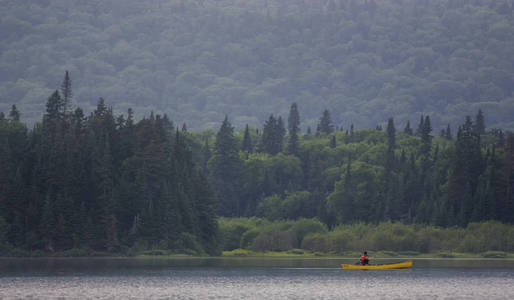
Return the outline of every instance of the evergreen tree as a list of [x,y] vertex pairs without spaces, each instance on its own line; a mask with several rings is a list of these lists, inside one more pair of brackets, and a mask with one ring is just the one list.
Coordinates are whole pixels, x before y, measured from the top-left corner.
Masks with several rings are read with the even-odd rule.
[[218,210],[219,215],[226,216],[241,216],[240,189],[240,183],[239,183],[242,165],[238,152],[238,143],[233,133],[234,129],[226,116],[217,134],[214,149],[214,153],[209,162],[209,173],[211,176],[211,182],[220,202]]
[[265,123],[263,128],[262,141],[261,148],[262,146],[262,151],[270,154],[275,155],[282,151],[282,147],[283,141],[285,134],[285,129],[281,117],[277,119],[271,114],[269,118]]
[[416,132],[416,136],[417,136],[421,137],[423,133],[423,132],[425,129],[424,121],[425,119],[423,115],[421,115],[419,124],[418,125]]
[[451,131],[450,124],[448,124],[445,132],[444,137],[449,140],[453,139],[452,138],[452,135]]
[[332,135],[330,139],[329,147],[334,148],[336,148],[337,144],[336,140],[336,136],[334,135]]
[[394,150],[396,147],[396,139],[395,137],[396,131],[393,118],[389,118],[388,121],[387,129],[388,143],[388,151],[394,151]]
[[208,142],[208,138],[206,138],[202,150],[202,167],[205,173],[206,172],[208,171],[208,162],[210,159],[212,155],[210,147]]
[[58,119],[62,110],[63,101],[62,100],[60,95],[58,91],[56,90],[48,99],[46,105],[46,112],[44,116],[44,120],[42,121],[47,121],[54,122]]
[[287,146],[287,152],[291,154],[296,155],[298,154],[298,134],[300,131],[299,127],[300,121],[299,113],[298,111],[297,104],[293,103],[291,106],[289,115],[288,120],[288,124],[289,138]]
[[246,152],[248,153],[252,153],[253,149],[253,147],[249,130],[249,128],[248,123],[245,128],[244,136],[242,144],[241,150]]
[[432,140],[432,136],[429,134],[432,132],[432,128],[430,123],[430,119],[428,115],[427,115],[424,120],[424,121],[420,123],[422,127],[420,134],[422,142],[421,153],[425,158],[428,158],[430,154]]
[[479,109],[475,119],[475,122],[473,128],[474,132],[479,135],[485,134],[485,122],[483,113],[481,109]]
[[300,118],[298,108],[296,103],[292,103],[289,114],[288,119],[288,130],[290,135],[293,131],[297,133],[300,132],[299,126],[300,124]]
[[453,215],[457,216],[458,224],[464,226],[470,221],[474,207],[474,199],[478,184],[480,174],[483,172],[483,166],[480,142],[480,138],[473,129],[471,118],[467,115],[466,121],[459,129],[456,144],[456,156],[450,181],[449,199],[452,201],[452,206],[454,209]]
[[299,137],[298,139],[298,134],[296,131],[296,129],[293,129],[293,130],[289,132],[289,138],[287,146],[287,151],[289,154],[298,155],[298,143]]
[[68,108],[71,104],[72,99],[73,95],[71,87],[71,81],[68,70],[65,71],[65,76],[61,85],[61,90],[62,98],[63,104],[62,102],[63,108],[63,113],[66,114]]
[[317,133],[321,133],[328,134],[332,133],[334,130],[334,126],[332,122],[329,110],[325,109],[323,112],[322,116],[320,118],[317,129]]
[[9,116],[12,121],[20,121],[20,114],[17,108],[16,109],[16,105],[13,104],[9,113]]
[[413,135],[413,131],[411,127],[410,126],[410,121],[407,121],[406,127],[404,129],[404,133],[408,135]]

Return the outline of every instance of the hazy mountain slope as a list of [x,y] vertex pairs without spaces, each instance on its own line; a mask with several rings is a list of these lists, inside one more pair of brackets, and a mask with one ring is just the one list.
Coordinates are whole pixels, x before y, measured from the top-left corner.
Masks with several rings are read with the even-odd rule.
[[152,111],[167,113],[176,122],[186,122],[189,128],[197,129],[217,126],[227,113],[239,130],[247,123],[260,126],[269,113],[286,115],[291,101],[299,104],[303,128],[314,127],[323,109],[329,108],[336,123],[346,128],[353,122],[358,128],[375,126],[393,115],[400,127],[406,121],[417,122],[420,113],[429,113],[436,129],[450,123],[457,126],[465,114],[474,114],[480,107],[486,113],[488,127],[514,128],[514,24],[512,0],[435,1],[285,0],[176,1],[166,0],[143,1],[137,0],[83,1],[79,0],[0,1],[0,111],[7,112],[11,104],[17,104],[24,121],[34,122],[40,119],[47,98],[63,78],[65,69],[70,71],[76,104],[88,110],[96,104],[98,97],[104,97],[119,112],[132,106],[139,117]]

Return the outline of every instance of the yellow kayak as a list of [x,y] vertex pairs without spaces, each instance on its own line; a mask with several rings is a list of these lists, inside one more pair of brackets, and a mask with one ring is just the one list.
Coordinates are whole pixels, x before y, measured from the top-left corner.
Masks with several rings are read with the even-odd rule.
[[402,269],[411,268],[414,262],[410,261],[406,261],[404,262],[393,263],[387,264],[370,265],[350,264],[341,264],[342,269],[358,269],[362,270],[379,269]]

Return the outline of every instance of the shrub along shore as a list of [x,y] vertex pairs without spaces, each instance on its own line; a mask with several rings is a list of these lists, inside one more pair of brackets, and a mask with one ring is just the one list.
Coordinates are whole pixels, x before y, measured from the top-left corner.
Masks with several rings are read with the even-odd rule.
[[221,218],[219,222],[224,256],[325,256],[354,257],[364,250],[373,252],[375,257],[482,257],[495,258],[514,257],[514,227],[494,221],[471,223],[465,228],[454,227],[448,228],[416,224],[408,225],[401,223],[384,222],[377,224],[370,224],[360,223],[338,226],[330,230],[322,223],[316,219],[300,219],[296,221],[279,221],[273,222],[258,218]]
[[[465,228],[456,227],[446,228],[429,225],[384,222],[377,224],[358,223],[338,226],[330,229],[316,218],[291,221],[271,221],[261,218],[219,218],[219,234],[223,257],[257,257],[284,258],[288,257],[299,258],[331,257],[350,258],[358,257],[363,250],[368,251],[375,258],[514,258],[514,226],[494,221],[471,223]],[[190,249],[175,250],[138,248],[134,247],[121,252],[106,252],[96,251],[86,248],[75,248],[61,252],[26,251],[15,248],[3,249],[1,256],[10,257],[172,257],[176,258],[185,257],[205,256],[205,253],[200,253]]]

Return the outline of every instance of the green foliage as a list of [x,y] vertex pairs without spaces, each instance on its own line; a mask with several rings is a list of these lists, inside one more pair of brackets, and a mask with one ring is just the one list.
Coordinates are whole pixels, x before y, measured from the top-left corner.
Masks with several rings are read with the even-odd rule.
[[[181,134],[172,135],[172,125],[166,116],[153,115],[134,124],[132,118],[116,117],[100,98],[95,111],[86,119],[78,108],[73,112],[66,109],[66,104],[57,90],[47,99],[47,112],[41,121],[30,131],[17,120],[0,120],[0,246],[4,249],[14,245],[17,249],[10,251],[10,255],[16,255],[25,251],[42,251],[65,255],[89,255],[95,251],[114,253],[155,248],[193,253],[199,255],[219,255],[217,218],[215,213],[216,201],[208,183],[193,161],[191,152]],[[68,101],[72,94],[69,82],[65,85]]]
[[[310,252],[327,253],[343,255],[365,251],[379,252],[387,256],[404,255],[411,256],[423,253],[436,253],[442,257],[449,257],[454,256],[453,252],[481,253],[490,257],[500,257],[506,253],[514,251],[513,237],[514,231],[511,225],[504,224],[494,221],[478,223],[472,223],[465,229],[456,227],[444,228],[427,225],[408,225],[397,222],[382,222],[375,225],[371,224],[359,223],[338,226],[329,231],[318,219],[300,219],[296,221],[277,221],[270,223],[257,218],[246,219],[242,218],[234,219],[222,219],[220,221],[220,227],[223,232],[228,232],[238,226],[237,233],[232,231],[233,236],[241,239],[240,248],[259,252],[276,251],[291,251],[295,252],[299,249]],[[233,240],[226,240],[227,244],[222,247],[227,250],[232,250]]]
[[[16,103],[30,125],[36,123],[45,107],[41,100],[49,94],[67,69],[74,80],[73,100],[83,106],[86,112],[94,111],[95,103],[89,101],[99,95],[111,100],[117,113],[133,106],[139,119],[153,111],[159,114],[167,113],[180,124],[186,121],[189,129],[217,128],[224,114],[236,115],[232,124],[241,129],[247,124],[258,127],[272,111],[285,115],[293,101],[304,110],[302,125],[315,128],[322,107],[330,109],[335,124],[349,126],[352,122],[359,128],[373,128],[393,114],[398,125],[403,124],[418,112],[431,112],[434,128],[458,123],[466,114],[472,114],[480,107],[489,115],[488,122],[493,127],[512,129],[514,109],[511,56],[514,27],[511,1],[485,0],[461,2],[443,0],[421,1],[293,1],[271,0],[241,1],[142,1],[136,0],[95,2],[71,0],[67,2],[49,1],[15,1],[3,6],[1,13],[0,45],[2,45],[0,87],[2,98]],[[11,103],[1,102],[0,110],[7,112]]]
[[310,234],[317,233],[326,233],[327,231],[326,225],[325,225],[316,219],[306,219],[302,218],[292,223],[292,225],[289,230],[293,235],[293,247],[300,248],[302,244],[305,237]]
[[220,205],[218,209],[218,214],[226,216],[241,216],[243,211],[240,201],[238,198],[240,186],[239,180],[242,166],[242,162],[239,156],[239,146],[234,134],[234,129],[226,116],[217,134],[214,149],[214,154],[208,162],[208,167],[210,176],[210,180],[215,191],[220,201]]

